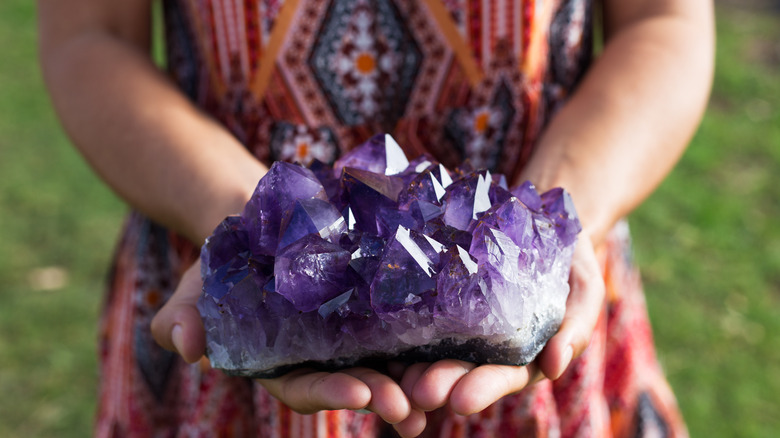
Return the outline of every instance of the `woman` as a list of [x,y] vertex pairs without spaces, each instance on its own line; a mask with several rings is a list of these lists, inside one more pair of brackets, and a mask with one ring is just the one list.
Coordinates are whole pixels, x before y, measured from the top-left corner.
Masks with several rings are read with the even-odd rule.
[[[591,4],[583,0],[536,1],[260,0],[246,2],[171,0],[165,3],[170,78],[158,71],[149,58],[150,1],[39,0],[42,65],[54,105],[75,145],[106,182],[138,212],[130,216],[119,248],[101,331],[101,397],[96,428],[98,436],[327,434],[361,436],[386,432],[379,417],[404,436],[443,435],[630,436],[656,431],[678,436],[686,433],[655,360],[638,279],[628,260],[627,233],[621,219],[649,195],[678,159],[701,117],[711,81],[713,49],[712,4],[703,0],[607,0],[603,1],[604,51],[590,64]],[[571,291],[563,324],[534,363],[521,367],[472,364],[449,360],[394,370],[393,377],[363,368],[333,373],[298,372],[257,383],[225,377],[201,361],[205,344],[202,324],[194,305],[201,290],[195,250],[226,215],[240,211],[270,162],[277,159],[330,159],[376,132],[391,131],[410,154],[426,150],[446,164],[467,158],[511,176],[516,184],[529,178],[541,191],[559,185],[571,192],[583,224],[570,279]],[[183,359],[156,347],[151,337]]]

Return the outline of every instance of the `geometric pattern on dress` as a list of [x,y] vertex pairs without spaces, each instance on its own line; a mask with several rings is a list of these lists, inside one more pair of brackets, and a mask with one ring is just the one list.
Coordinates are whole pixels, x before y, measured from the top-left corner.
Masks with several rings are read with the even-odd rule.
[[573,0],[561,5],[553,18],[550,29],[550,60],[549,71],[554,81],[567,89],[575,84],[582,72],[579,67],[585,57],[589,58],[592,53],[588,50],[582,50],[584,46],[590,45],[590,37],[591,33],[586,30],[590,28],[591,12],[591,3],[584,0]]
[[564,437],[573,437],[588,436],[608,438],[612,436],[608,405],[604,393],[604,378],[605,362],[604,358],[607,341],[607,318],[604,309],[600,315],[592,337],[588,346],[581,356],[572,361],[564,374],[557,380],[552,383],[554,402],[560,416],[560,434]]
[[[531,147],[522,134],[527,126],[529,89],[521,69],[524,65],[520,57],[528,43],[528,36],[524,31],[533,27],[527,22],[534,19],[532,1],[455,1],[428,0],[421,2],[409,2],[422,5],[427,21],[416,25],[415,20],[409,19],[410,27],[425,56],[424,63],[433,55],[439,56],[428,72],[424,67],[416,85],[407,119],[400,126],[400,138],[412,145],[414,150],[427,151],[442,161],[450,164],[469,159],[481,166],[491,167],[513,177],[521,162],[521,151]],[[442,49],[426,50],[432,41],[437,41]],[[487,23],[503,23],[503,26],[490,26],[490,32],[484,31]],[[419,91],[426,91],[425,99],[417,99]],[[486,47],[490,51],[479,56]],[[421,32],[434,33],[423,36]],[[498,143],[498,150],[492,147]]]
[[470,160],[475,167],[492,169],[496,168],[502,155],[504,140],[515,115],[516,111],[512,102],[511,91],[504,81],[501,81],[494,91],[492,98],[488,104],[478,106],[472,109],[458,109],[453,111],[447,127],[452,140],[458,148],[462,158]]
[[258,12],[260,19],[259,21],[260,25],[260,33],[262,41],[269,41],[273,26],[283,4],[285,0],[258,0]]
[[[420,2],[407,2],[413,3],[414,7],[404,2],[402,7],[409,12],[409,24],[414,30],[418,41],[427,46],[435,39],[440,40],[439,47],[443,46],[447,51],[455,56],[467,79],[471,85],[475,85],[482,77],[483,72],[473,51],[469,45],[469,36],[462,33],[454,20],[456,15],[439,0],[428,0]],[[433,46],[427,55],[438,53],[438,47]],[[440,65],[436,64],[433,68],[438,69]]]
[[[260,65],[260,59],[274,58],[273,47],[273,32],[283,5],[284,0],[263,0],[249,1],[227,0],[165,0],[168,4],[179,3],[175,8],[181,9],[183,14],[193,23],[194,39],[200,52],[207,74],[210,78],[210,86],[217,95],[222,95],[226,90],[227,85],[239,78],[245,85],[254,82],[257,75],[262,75],[261,67],[266,67],[266,73],[270,71],[270,66]],[[284,33],[286,29],[279,29],[279,33]]]
[[[457,71],[464,72],[464,66],[459,62],[455,62],[456,56],[454,44],[463,44],[462,38],[457,36],[456,41],[450,41],[440,27],[432,23],[439,24],[435,8],[427,7],[420,2],[398,2],[397,5],[407,27],[419,47],[421,58],[414,84],[404,116],[407,119],[415,119],[431,115],[441,116],[441,112],[436,109],[436,97],[442,91],[448,72],[446,66],[454,64]],[[468,87],[466,74],[460,74],[460,80]],[[466,101],[460,100],[458,105]],[[451,21],[445,14],[445,19]]]
[[362,124],[369,120],[382,120],[390,130],[403,114],[421,62],[421,54],[418,47],[397,10],[389,0],[332,0],[312,48],[308,63],[335,113],[346,126],[353,126]]
[[533,11],[533,6],[532,2],[505,0],[437,0],[447,10],[450,20],[468,48],[474,62],[484,70],[488,68],[494,49],[499,40],[509,44],[515,57],[521,59],[526,44],[524,31]]
[[200,54],[196,43],[197,39],[191,27],[191,23],[185,13],[185,9],[172,0],[163,1],[166,35],[166,51],[168,70],[181,90],[191,99],[195,99],[199,91],[198,86],[201,82],[200,75],[203,63],[199,59]]
[[548,117],[556,112],[566,98],[570,90],[574,89],[584,73],[580,66],[589,64],[592,56],[592,51],[584,49],[592,46],[592,21],[591,2],[584,0],[572,0],[561,5],[554,17],[550,26],[549,47],[549,66],[544,88]]
[[650,393],[643,392],[639,394],[635,418],[635,425],[636,429],[633,436],[638,437],[666,438],[670,436],[669,431],[669,427],[664,419],[658,411],[652,399]]
[[196,8],[195,10],[210,13],[203,17],[201,24],[209,38],[208,53],[212,54],[213,70],[219,85],[224,89],[231,82],[252,77],[252,64],[248,55],[252,51],[259,51],[262,44],[257,35],[260,30],[257,22],[258,16],[251,10],[237,7],[232,0],[214,0],[207,3],[207,7]]
[[162,431],[178,426],[181,417],[177,415],[186,404],[180,404],[181,375],[178,371],[181,358],[157,347],[149,332],[149,320],[167,298],[181,274],[182,264],[191,264],[193,255],[190,243],[156,225],[138,213],[132,212],[125,225],[125,232],[116,253],[110,278],[109,289],[100,324],[100,364],[101,382],[94,434],[99,437],[174,436]]
[[[201,60],[207,67],[207,93],[215,97],[214,115],[226,123],[240,140],[257,140],[274,136],[271,132],[258,132],[257,117],[247,117],[261,102],[273,119],[311,127],[330,126],[339,146],[349,149],[375,132],[393,132],[402,139],[409,153],[429,152],[443,161],[453,163],[451,140],[443,135],[453,110],[476,110],[464,92],[478,91],[494,63],[499,47],[516,60],[515,69],[543,71],[546,59],[538,57],[530,67],[521,59],[529,44],[532,29],[546,27],[545,23],[532,23],[550,18],[536,11],[552,9],[551,5],[537,6],[533,0],[427,0],[416,2],[393,0],[324,0],[246,1],[242,9],[236,0],[180,0],[189,6]],[[537,97],[526,95],[525,86],[512,86],[513,99],[521,127],[526,125],[528,101],[537,102]],[[524,137],[510,132],[504,141],[517,140],[523,149],[535,136]],[[266,144],[247,144],[255,152],[270,147]],[[512,146],[506,150],[515,160],[519,155]],[[506,164],[502,170],[511,175],[515,171]],[[260,152],[263,157],[272,156],[272,152]],[[535,36],[547,38],[545,34],[537,32]]]
[[311,128],[305,125],[281,121],[275,123],[272,128],[270,145],[272,160],[277,161],[297,162],[307,166],[315,159],[327,164],[332,164],[338,156],[339,150],[336,138],[331,129],[327,127]]
[[136,318],[133,329],[133,347],[140,371],[149,389],[158,401],[163,398],[171,369],[177,356],[173,353],[160,347],[152,338],[150,327],[151,319],[173,293],[173,278],[175,274],[172,270],[170,260],[166,257],[169,253],[168,246],[168,230],[147,221],[139,232],[138,252],[136,258],[141,275],[136,277],[135,290],[133,294]]
[[[268,110],[267,116],[271,118],[271,122],[282,120],[297,124],[302,124],[306,122],[301,104],[293,93],[291,86],[283,75],[279,72],[274,72],[271,77],[263,101]],[[306,95],[310,94],[310,90],[306,89]]]
[[507,173],[510,178],[513,167],[507,167],[505,163],[516,164],[516,157],[507,155],[520,148],[506,148],[505,145],[520,144],[522,140],[520,134],[523,130],[523,116],[525,112],[523,98],[526,78],[520,73],[516,59],[513,55],[510,43],[500,40],[496,45],[489,72],[472,93],[467,107],[452,111],[446,126],[448,135],[461,154],[461,158],[470,160],[473,165]]
[[[266,90],[266,95],[257,97],[268,101],[273,117],[277,120],[282,120],[297,124],[305,124],[309,126],[331,126],[343,144],[344,138],[344,127],[335,115],[309,65],[309,59],[314,42],[318,37],[321,24],[328,11],[329,1],[308,1],[302,0],[289,25],[286,38],[280,42],[279,55],[276,61],[275,72],[272,77],[272,84]],[[287,2],[283,8],[288,8]]]
[[[451,140],[445,128],[450,113],[455,109],[467,106],[472,90],[464,70],[451,51],[443,49],[434,51],[435,55],[426,57],[413,93],[406,117],[399,121],[393,134],[411,157],[427,152],[448,167],[453,168],[461,163],[461,155]],[[429,26],[427,31],[436,36]]]

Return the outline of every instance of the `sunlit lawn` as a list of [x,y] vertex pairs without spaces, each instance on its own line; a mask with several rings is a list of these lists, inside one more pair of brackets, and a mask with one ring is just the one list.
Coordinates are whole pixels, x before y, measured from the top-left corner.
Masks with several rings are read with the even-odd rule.
[[[780,428],[780,215],[780,16],[720,9],[718,70],[712,102],[703,126],[677,169],[650,200],[631,217],[638,261],[642,267],[661,360],[676,391],[693,437],[770,437]],[[82,437],[90,434],[96,387],[95,330],[105,274],[125,207],[98,182],[68,143],[53,117],[36,65],[33,2],[18,0],[0,1],[0,265],[0,437]]]
[[701,129],[678,168],[651,199],[632,218],[639,261],[643,268],[649,304],[662,360],[678,396],[693,436],[710,437],[774,437],[780,430],[780,269],[780,78],[780,16],[751,14],[731,9],[719,9],[717,74],[711,104]]

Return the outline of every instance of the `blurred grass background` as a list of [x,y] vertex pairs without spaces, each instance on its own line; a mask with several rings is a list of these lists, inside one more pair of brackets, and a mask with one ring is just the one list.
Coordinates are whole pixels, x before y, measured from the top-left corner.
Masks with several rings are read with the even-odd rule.
[[[780,8],[765,1],[729,2],[718,3],[718,40],[717,71],[711,103],[704,122],[681,163],[657,192],[631,218],[638,260],[642,269],[659,353],[694,437],[772,437],[780,430],[780,226]],[[0,437],[89,437],[96,394],[96,326],[105,275],[125,207],[96,179],[67,141],[51,110],[37,65],[34,5],[26,0],[3,0],[0,7],[0,309]]]

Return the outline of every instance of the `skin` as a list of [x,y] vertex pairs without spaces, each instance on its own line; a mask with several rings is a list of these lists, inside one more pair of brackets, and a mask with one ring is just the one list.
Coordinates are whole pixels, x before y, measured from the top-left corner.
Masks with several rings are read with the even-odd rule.
[[[574,95],[549,125],[520,181],[530,179],[541,191],[561,185],[571,193],[584,226],[575,254],[570,279],[571,288],[564,323],[534,363],[524,367],[473,364],[452,360],[391,367],[391,376],[360,368],[331,373],[300,370],[276,379],[259,381],[272,394],[300,413],[311,413],[325,409],[369,409],[394,426],[402,436],[418,436],[426,426],[425,412],[449,405],[458,415],[477,413],[499,399],[545,377],[555,380],[588,345],[604,301],[604,284],[595,251],[615,222],[641,203],[673,167],[694,132],[705,107],[712,77],[714,35],[712,3],[704,0],[604,0],[605,48]],[[70,138],[99,175],[132,206],[158,222],[201,244],[224,216],[240,211],[266,169],[224,128],[191,104],[149,60],[149,0],[106,2],[98,0],[39,0],[40,52],[44,77],[55,107]],[[179,353],[188,363],[198,361],[206,351],[203,327],[195,305],[201,289],[198,262],[185,273],[175,294],[152,321],[152,332],[159,345]]]

